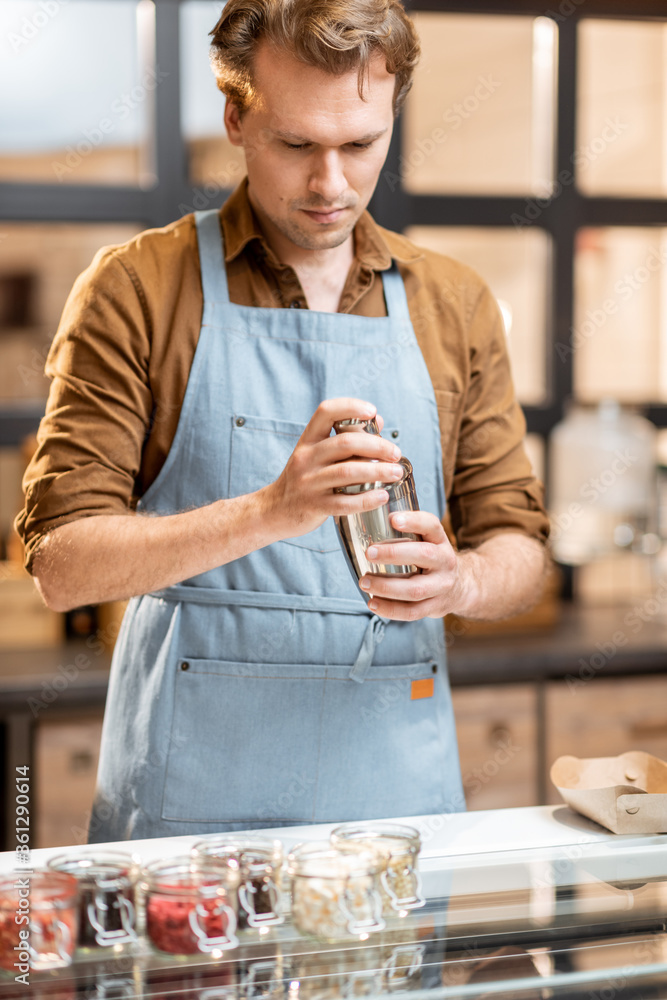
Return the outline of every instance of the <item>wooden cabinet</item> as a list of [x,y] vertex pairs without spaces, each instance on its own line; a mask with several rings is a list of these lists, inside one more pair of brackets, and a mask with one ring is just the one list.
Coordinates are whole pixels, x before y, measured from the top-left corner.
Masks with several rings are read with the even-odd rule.
[[56,847],[86,842],[88,821],[94,795],[102,724],[102,712],[96,712],[78,716],[41,721],[36,728],[34,754],[36,835],[33,847]]
[[537,694],[535,684],[511,684],[456,688],[452,691],[463,782],[467,805],[469,810],[538,805]]
[[[550,682],[546,688],[546,760],[548,768],[559,756],[569,754],[578,757],[595,757],[614,756],[630,750],[643,750],[667,761],[667,676],[609,678],[595,677],[588,682],[574,683],[565,680]],[[560,802],[560,796],[548,780],[548,803]]]

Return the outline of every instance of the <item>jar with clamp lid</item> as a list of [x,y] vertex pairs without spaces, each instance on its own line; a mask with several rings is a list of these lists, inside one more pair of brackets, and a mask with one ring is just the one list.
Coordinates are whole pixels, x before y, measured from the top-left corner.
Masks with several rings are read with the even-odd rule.
[[282,844],[279,840],[257,837],[239,837],[233,834],[215,835],[199,841],[192,847],[192,857],[195,862],[214,867],[219,863],[223,870],[238,872],[235,887],[237,899],[238,928],[243,929],[247,927],[259,929],[277,925],[284,922],[283,909],[282,874],[283,858]]
[[139,871],[139,861],[130,854],[113,850],[102,851],[95,848],[89,848],[81,851],[56,855],[47,862],[48,868],[67,873],[76,878],[78,885],[79,907],[79,926],[77,944],[80,949],[112,948],[116,950],[137,941],[135,887]]
[[31,969],[37,971],[61,968],[71,964],[76,944],[78,916],[77,881],[72,875],[43,869],[36,869],[22,876],[20,871],[0,878],[0,967],[15,976],[27,974]]
[[189,856],[165,861],[157,861],[144,867],[138,884],[145,900],[146,935],[153,947],[161,952],[185,956],[202,953],[216,957],[238,945],[236,934],[236,917],[219,870],[195,864]]
[[415,828],[398,824],[369,822],[344,824],[332,830],[331,843],[337,850],[352,851],[364,848],[374,850],[386,860],[386,868],[381,874],[383,913],[405,915],[408,910],[425,905],[418,868],[418,857],[421,845],[420,834]]
[[340,852],[325,842],[298,845],[289,855],[287,868],[292,884],[292,917],[294,925],[302,932],[324,941],[356,938],[364,941],[370,934],[384,929],[385,923],[382,917],[382,901],[380,891],[380,877],[387,864],[380,854],[367,850]]

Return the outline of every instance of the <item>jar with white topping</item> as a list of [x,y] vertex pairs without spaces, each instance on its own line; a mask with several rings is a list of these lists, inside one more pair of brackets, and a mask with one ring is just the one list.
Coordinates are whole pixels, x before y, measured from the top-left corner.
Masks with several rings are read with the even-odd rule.
[[331,843],[338,851],[349,852],[364,849],[374,850],[385,859],[386,868],[380,876],[384,915],[398,914],[405,915],[409,910],[423,906],[425,902],[418,870],[418,857],[421,845],[420,834],[415,828],[398,824],[379,822],[346,823],[335,828],[331,835]]
[[287,869],[292,881],[292,917],[294,925],[303,933],[325,941],[355,938],[364,940],[372,933],[382,930],[386,925],[382,917],[382,902],[380,890],[380,877],[386,865],[382,856],[370,850],[340,852],[329,844],[319,842],[299,845],[289,854]]

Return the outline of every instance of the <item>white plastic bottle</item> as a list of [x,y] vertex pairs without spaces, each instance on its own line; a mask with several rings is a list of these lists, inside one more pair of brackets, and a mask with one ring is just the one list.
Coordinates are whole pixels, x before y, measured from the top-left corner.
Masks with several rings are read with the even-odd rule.
[[552,546],[555,557],[561,563],[577,566],[621,550],[652,551],[656,501],[656,428],[642,416],[624,411],[615,400],[603,400],[595,410],[572,405],[564,420],[555,427],[551,437],[550,472],[550,512],[552,523]]

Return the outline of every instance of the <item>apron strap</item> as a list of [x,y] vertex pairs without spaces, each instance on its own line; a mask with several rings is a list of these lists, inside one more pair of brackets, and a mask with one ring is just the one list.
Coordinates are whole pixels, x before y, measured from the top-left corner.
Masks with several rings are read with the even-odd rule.
[[195,217],[204,303],[229,303],[229,296],[225,263],[220,211],[216,208],[211,210],[195,212]]
[[367,607],[360,601],[331,597],[326,598],[308,595],[274,593],[223,589],[203,587],[181,584],[145,595],[145,596],[168,601],[212,605],[228,605],[316,612],[323,612],[358,615],[371,615]]
[[[160,591],[149,593],[145,597],[167,601],[214,605],[228,605],[283,609],[294,611],[320,612],[353,615],[370,615],[368,610],[361,602],[339,598],[324,598],[315,596],[229,590],[199,587],[190,585],[176,585]],[[388,620],[372,614],[367,626],[358,655],[348,677],[360,684],[365,679],[372,664],[376,647],[382,642]]]
[[383,290],[388,317],[394,320],[411,322],[405,285],[395,264],[388,270],[382,272]]
[[374,615],[369,622],[356,660],[349,674],[349,678],[359,683],[363,682],[369,671],[374,657],[375,649],[382,641],[384,637],[387,620]]

